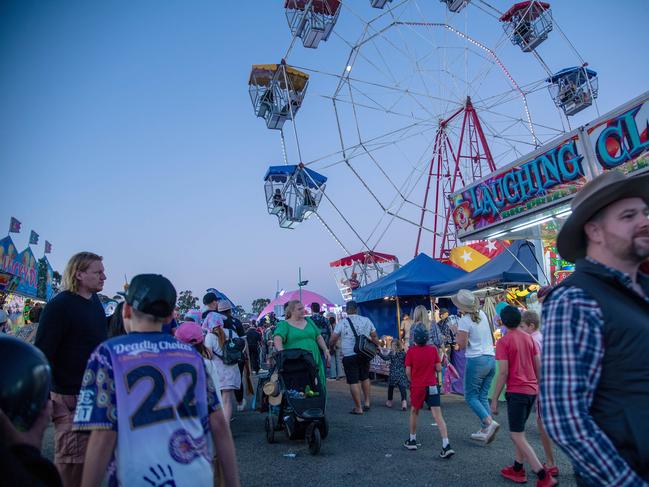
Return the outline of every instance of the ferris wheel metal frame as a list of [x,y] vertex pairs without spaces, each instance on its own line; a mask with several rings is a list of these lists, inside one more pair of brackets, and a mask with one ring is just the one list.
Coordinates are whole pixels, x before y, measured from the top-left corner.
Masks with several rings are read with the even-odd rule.
[[[319,170],[339,164],[346,165],[361,185],[377,203],[382,213],[374,230],[365,239],[324,190],[322,195],[361,244],[363,251],[373,252],[386,234],[393,221],[402,221],[417,227],[415,254],[419,252],[423,231],[433,235],[432,256],[444,259],[456,242],[454,227],[447,198],[457,188],[458,180],[463,186],[497,169],[480,118],[479,109],[469,95],[448,112],[438,115],[437,127],[428,159],[415,166],[402,185],[398,185],[372,154],[372,147],[381,147],[389,142],[373,139],[363,140],[358,129],[358,141],[350,145],[345,143],[339,116],[340,92],[352,80],[351,69],[364,46],[394,27],[440,29],[449,32],[465,41],[467,48],[476,49],[491,60],[491,67],[497,66],[512,87],[509,91],[495,94],[482,100],[486,112],[493,111],[495,106],[518,96],[526,118],[521,120],[527,128],[531,148],[539,147],[541,141],[537,135],[527,99],[528,94],[546,88],[554,75],[536,50],[537,45],[519,45],[524,52],[531,52],[549,78],[520,86],[495,50],[447,22],[402,21],[394,15],[395,9],[417,0],[404,0],[393,5],[365,24],[361,38],[354,43],[347,42],[350,51],[342,71],[338,74],[305,67],[295,67],[314,74],[338,77],[338,83],[331,98],[340,140],[340,149],[326,156],[335,160]],[[350,162],[361,153],[368,155],[380,173],[384,175],[395,192],[392,203],[384,204],[359,171]],[[304,162],[294,112],[289,103],[289,114],[298,162],[305,167],[320,164],[324,157]],[[502,13],[483,0],[471,2],[466,1],[460,9],[471,5],[482,11],[491,10],[490,15],[501,20],[509,13]],[[352,254],[316,208],[310,213],[317,218],[348,255]],[[415,203],[410,196],[424,175],[428,175],[422,204]],[[529,2],[527,13],[549,15],[549,5],[535,0]],[[460,118],[462,122],[457,145],[452,144],[448,129],[449,123]],[[413,205],[421,212],[418,221],[403,216],[400,212],[405,204]],[[290,44],[281,62],[285,64],[296,44],[297,39],[306,33],[294,31]],[[334,25],[341,13],[341,7],[358,16],[347,2],[336,1],[337,9],[332,15]],[[322,11],[328,0],[308,0],[302,2],[300,7],[307,11],[319,2],[318,10]],[[516,45],[510,32],[522,32],[520,24],[505,26],[505,38],[499,42],[498,47],[508,38]],[[280,125],[280,137],[285,164],[289,164],[285,134]],[[393,20],[380,28],[373,29],[373,21],[391,15]],[[578,76],[588,66],[568,39],[569,44],[581,61],[581,66],[574,68]],[[560,129],[542,125],[545,130],[554,130],[556,135],[566,131],[565,123],[570,124],[567,115]],[[404,127],[404,132],[423,124],[413,118],[413,123]],[[429,193],[433,187],[435,192],[435,205],[429,207]],[[327,37],[338,35],[332,24],[327,27]],[[426,215],[432,215],[434,219],[432,228],[425,225]],[[379,232],[379,226],[385,217],[389,220],[385,228]],[[550,29],[543,23],[541,34],[546,37]],[[587,73],[584,84],[590,89],[591,78]],[[567,41],[566,36],[554,21],[554,26]],[[289,22],[295,25],[296,19],[294,10]],[[284,72],[284,86],[290,84]],[[406,183],[414,179],[415,183],[408,188]],[[387,6],[386,2],[370,2],[379,5]],[[377,232],[377,236],[372,246],[370,242]],[[293,9],[299,3],[291,0]],[[519,19],[524,19],[525,12],[519,14]],[[558,109],[563,108],[554,98]]]

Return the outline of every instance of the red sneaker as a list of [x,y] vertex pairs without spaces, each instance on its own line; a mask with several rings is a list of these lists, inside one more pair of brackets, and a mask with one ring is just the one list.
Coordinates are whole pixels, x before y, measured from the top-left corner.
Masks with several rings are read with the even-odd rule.
[[559,475],[559,470],[558,466],[547,467],[544,463],[543,466],[545,468],[546,472],[550,474],[553,477],[558,477]]
[[524,467],[519,471],[514,471],[513,466],[509,466],[501,469],[501,475],[506,478],[516,483],[527,483],[527,477]]
[[538,487],[550,487],[554,486],[558,484],[558,482],[555,478],[551,476],[547,469],[546,470],[546,475],[544,479],[542,480],[538,479],[536,485]]

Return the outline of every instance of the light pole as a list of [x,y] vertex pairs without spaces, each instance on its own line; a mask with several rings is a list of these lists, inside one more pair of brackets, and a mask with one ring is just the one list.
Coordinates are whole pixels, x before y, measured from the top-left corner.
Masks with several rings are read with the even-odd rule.
[[302,301],[302,287],[307,285],[308,284],[308,280],[302,280],[301,271],[301,267],[299,267],[298,275],[299,299],[301,303]]

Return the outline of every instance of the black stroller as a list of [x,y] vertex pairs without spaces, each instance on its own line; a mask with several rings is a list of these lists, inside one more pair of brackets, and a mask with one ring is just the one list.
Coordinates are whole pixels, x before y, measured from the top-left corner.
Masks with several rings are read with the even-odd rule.
[[288,349],[277,353],[276,360],[276,369],[278,375],[279,391],[282,396],[279,406],[269,407],[265,423],[266,436],[269,443],[275,442],[275,432],[284,429],[289,439],[306,439],[311,454],[316,455],[321,450],[321,441],[328,436],[328,424],[325,416],[326,398],[324,385],[319,383],[318,371],[311,352],[300,349]]

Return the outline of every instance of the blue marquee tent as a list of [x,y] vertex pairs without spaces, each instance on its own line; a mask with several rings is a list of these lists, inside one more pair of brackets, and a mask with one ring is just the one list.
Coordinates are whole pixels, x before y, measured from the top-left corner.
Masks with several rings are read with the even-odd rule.
[[415,306],[422,304],[430,308],[429,290],[431,285],[444,283],[463,276],[466,272],[435,260],[425,254],[421,253],[411,261],[384,277],[368,285],[353,291],[353,299],[359,303],[360,313],[370,318],[374,324],[379,335],[397,335],[399,313],[411,313]]
[[441,297],[454,295],[461,289],[475,290],[492,286],[502,286],[518,284],[530,284],[538,282],[537,262],[535,256],[535,245],[527,240],[520,240],[514,242],[508,249],[477,269],[452,281],[430,286],[430,296]]

